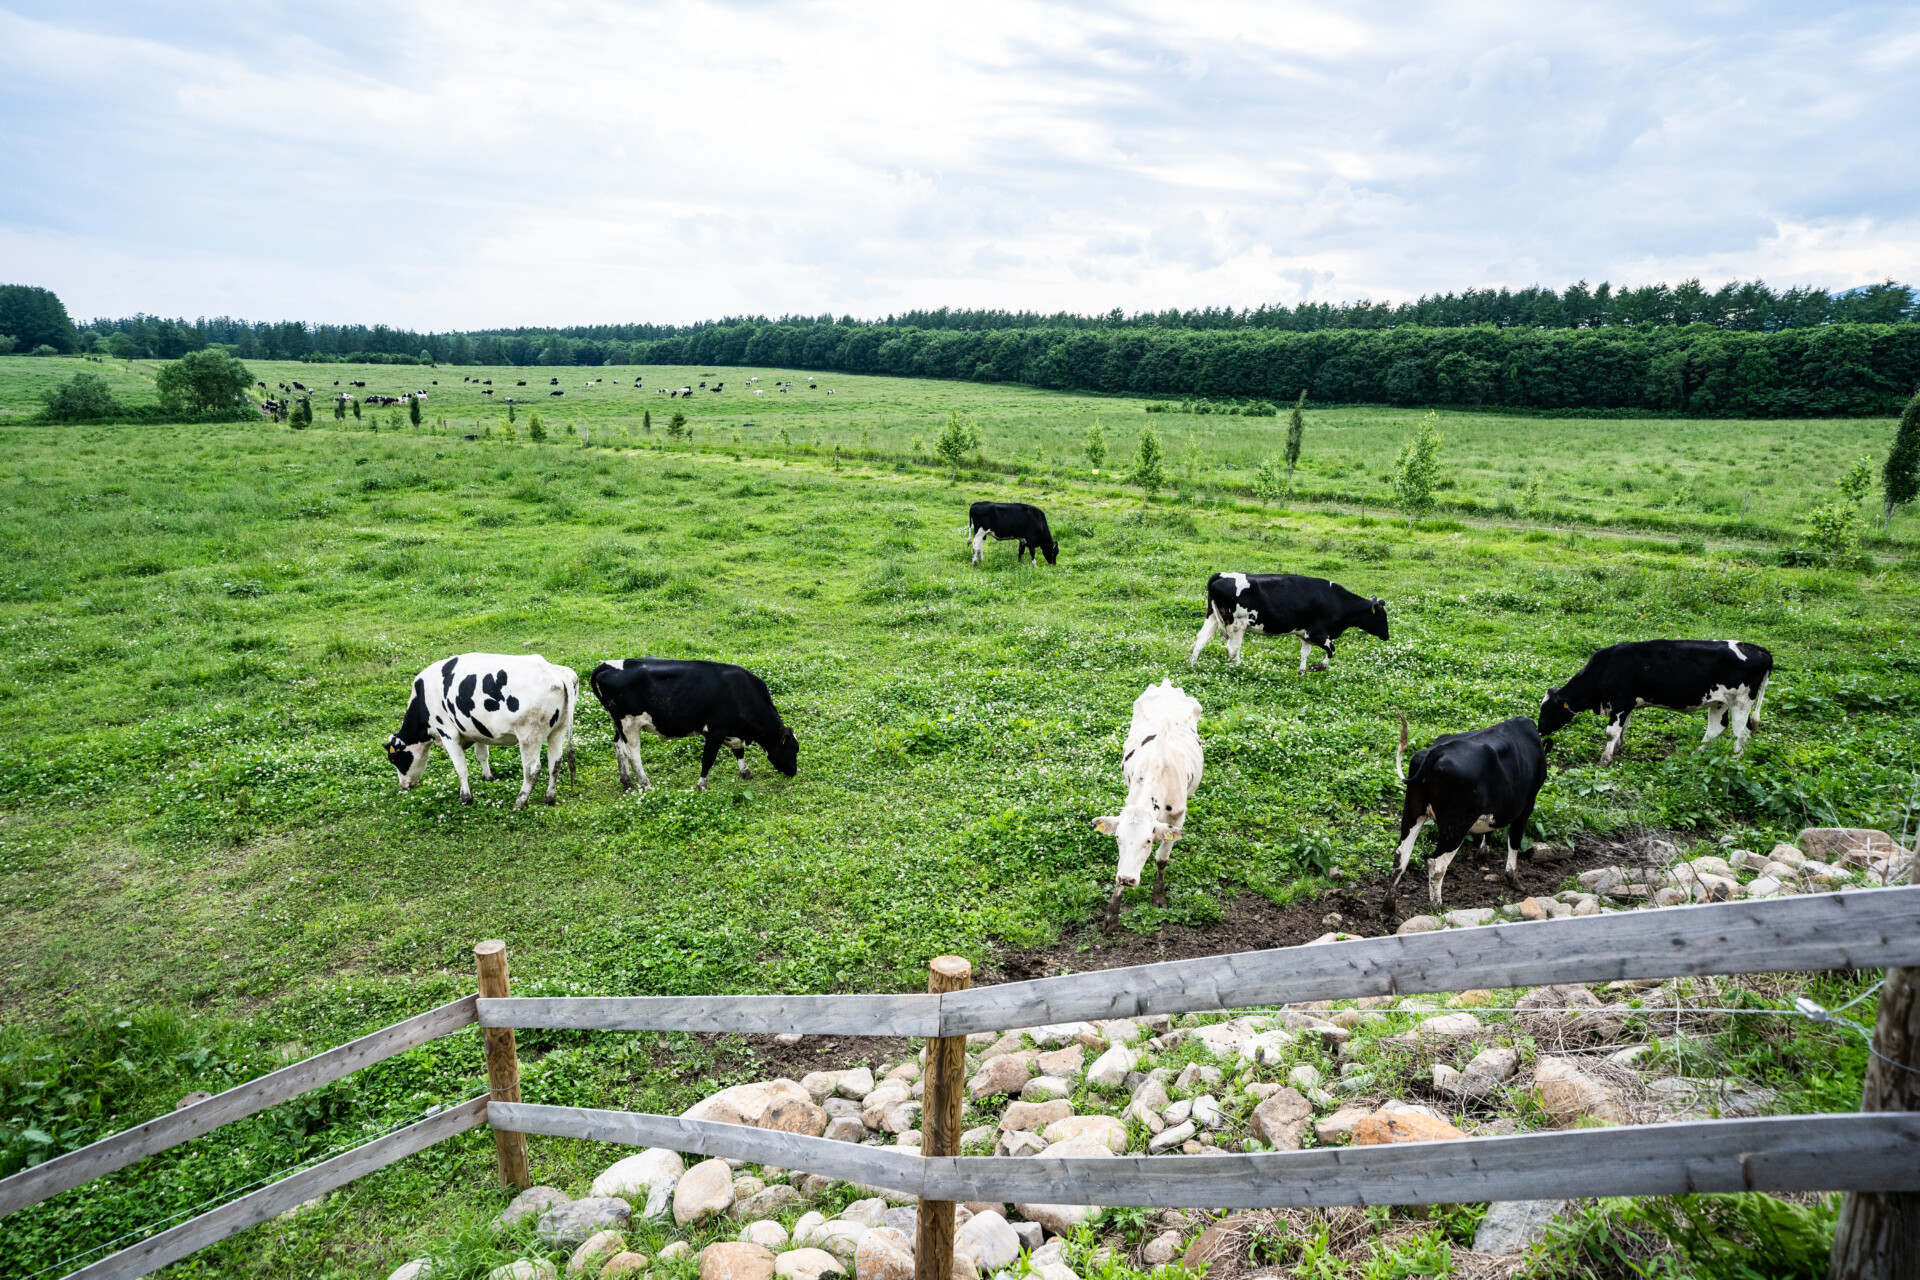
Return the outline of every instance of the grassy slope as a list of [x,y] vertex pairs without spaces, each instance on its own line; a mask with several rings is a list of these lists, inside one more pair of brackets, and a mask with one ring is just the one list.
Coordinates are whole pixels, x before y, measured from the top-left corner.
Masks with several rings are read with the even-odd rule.
[[[460,991],[476,937],[508,938],[521,991],[649,992],[915,987],[928,955],[1044,941],[1102,900],[1114,850],[1086,822],[1118,801],[1117,754],[1133,696],[1170,674],[1207,707],[1208,774],[1173,869],[1172,918],[1208,918],[1222,894],[1312,889],[1288,860],[1303,831],[1325,829],[1356,872],[1384,866],[1393,806],[1389,721],[1403,707],[1421,737],[1526,712],[1595,645],[1628,636],[1725,633],[1764,641],[1780,661],[1767,724],[1744,765],[1691,755],[1700,719],[1643,715],[1623,765],[1601,776],[1591,718],[1569,733],[1541,815],[1549,834],[1637,821],[1789,834],[1809,811],[1897,828],[1916,678],[1913,578],[1774,569],[1747,558],[1630,551],[1614,540],[1207,505],[1140,507],[1137,497],[1083,484],[1049,489],[782,459],[457,439],[438,433],[321,429],[9,427],[0,672],[0,1003],[15,1037],[76,1012],[155,1005],[246,1019],[211,1065],[178,1066],[165,1035],[133,1020],[123,1057],[175,1064],[162,1081],[108,1088],[67,1118],[75,1135],[121,1127],[203,1080],[257,1073],[281,1046],[330,1044]],[[649,747],[655,794],[621,797],[599,708],[582,709],[580,774],[556,809],[509,813],[512,782],[479,786],[480,805],[460,808],[444,758],[415,795],[399,796],[379,751],[415,670],[448,652],[539,650],[578,668],[633,653],[736,659],[763,672],[803,742],[800,778],[717,779],[711,795],[692,794],[696,742]],[[237,1132],[202,1157],[201,1180],[124,1176],[36,1213],[21,1272],[239,1179],[240,1159],[308,1150],[477,1087],[471,1039],[335,1092],[333,1110]],[[1299,678],[1291,641],[1251,641],[1247,666],[1228,670],[1219,649],[1185,667],[1206,573],[1232,567],[1325,572],[1393,603],[1394,641],[1350,637],[1330,674]],[[273,1273],[327,1256],[351,1268],[391,1266],[400,1236],[486,1201],[484,1149],[478,1139],[368,1185],[312,1225],[230,1244],[218,1257]],[[611,1105],[666,1104],[743,1063],[651,1037],[535,1038],[530,1097]],[[969,499],[1037,497],[1063,539],[1059,566],[1015,569],[1006,546],[970,572],[959,528]],[[962,386],[952,396],[990,421],[987,396],[1065,415],[1107,402]],[[946,386],[841,378],[889,389],[932,422]],[[593,1158],[551,1143],[554,1176]],[[1137,901],[1127,923],[1150,930],[1160,915]],[[1535,432],[1631,426],[1554,423]]]

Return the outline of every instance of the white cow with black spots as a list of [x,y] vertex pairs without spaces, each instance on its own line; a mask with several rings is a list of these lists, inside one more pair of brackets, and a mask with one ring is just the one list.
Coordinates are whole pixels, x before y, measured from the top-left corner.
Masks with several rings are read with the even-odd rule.
[[1134,702],[1131,728],[1123,748],[1122,772],[1129,793],[1120,814],[1094,818],[1095,830],[1117,837],[1118,868],[1102,928],[1110,934],[1117,928],[1122,889],[1138,885],[1150,850],[1158,842],[1153,904],[1166,905],[1164,874],[1173,844],[1181,838],[1188,802],[1203,778],[1203,751],[1196,729],[1202,713],[1201,704],[1167,680],[1147,688]]
[[570,743],[579,682],[573,669],[547,662],[542,656],[472,653],[453,656],[418,673],[400,730],[386,741],[386,753],[398,772],[401,791],[409,791],[422,776],[432,745],[445,749],[459,778],[461,803],[473,804],[464,750],[472,745],[483,781],[493,781],[488,752],[490,746],[518,745],[523,778],[514,809],[523,809],[529,801],[539,769],[541,746],[546,746],[549,778],[544,803],[556,803],[558,763],[564,750],[571,760]]

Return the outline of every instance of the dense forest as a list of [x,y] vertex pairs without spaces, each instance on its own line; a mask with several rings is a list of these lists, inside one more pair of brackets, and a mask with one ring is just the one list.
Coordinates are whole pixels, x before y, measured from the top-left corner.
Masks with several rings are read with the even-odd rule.
[[[1674,287],[1468,290],[1397,304],[1367,302],[1092,316],[937,309],[867,321],[844,317],[739,317],[688,325],[621,325],[435,333],[371,326],[137,316],[96,320],[72,330],[68,345],[128,357],[169,359],[216,344],[243,358],[499,365],[702,364],[759,366],[1013,382],[1045,387],[1154,396],[1290,400],[1305,390],[1313,403],[1440,403],[1546,411],[1636,411],[1749,416],[1894,413],[1920,382],[1920,301],[1911,287],[1890,282],[1836,294],[1802,287],[1776,292],[1757,280],[1709,290],[1691,280]],[[43,329],[49,294],[33,291]]]

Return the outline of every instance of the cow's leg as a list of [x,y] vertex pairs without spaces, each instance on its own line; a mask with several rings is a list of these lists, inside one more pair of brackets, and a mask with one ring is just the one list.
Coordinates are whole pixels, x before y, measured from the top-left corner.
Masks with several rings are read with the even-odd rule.
[[629,785],[643,791],[650,789],[651,783],[644,769],[639,742],[640,731],[637,725],[628,730],[623,730],[621,744],[624,749],[633,780]]
[[1441,907],[1443,882],[1447,870],[1460,849],[1457,843],[1455,848],[1445,853],[1438,853],[1428,859],[1427,865],[1430,905],[1435,908]]
[[709,735],[704,740],[700,777],[695,785],[699,791],[707,791],[709,786],[709,775],[718,755],[723,739],[717,735]]
[[1312,665],[1309,669],[1316,671],[1324,671],[1328,669],[1334,653],[1334,641],[1329,637],[1323,637],[1309,641],[1322,649],[1326,656],[1319,662]]
[[1599,762],[1602,766],[1610,764],[1621,746],[1630,715],[1630,711],[1622,711],[1611,718],[1606,731],[1606,742]]
[[975,532],[972,542],[972,557],[971,562],[975,567],[982,563],[987,535],[986,530],[982,529]]
[[538,776],[540,764],[540,752],[543,739],[539,737],[523,736],[518,742],[522,775],[522,785],[513,806],[515,812],[524,809],[528,802]]
[[1704,737],[1697,751],[1704,751],[1711,742],[1723,732],[1727,708],[1726,704],[1721,702],[1709,702],[1706,707],[1708,724]]
[[1426,820],[1424,813],[1416,812],[1410,815],[1403,813],[1402,826],[1402,839],[1397,849],[1397,871],[1387,888],[1383,911],[1384,915],[1391,916],[1396,909],[1398,886],[1407,869],[1422,826]]
[[1517,860],[1520,846],[1531,818],[1533,808],[1529,807],[1515,818],[1506,828],[1507,856],[1505,871],[1506,882],[1509,887],[1517,891],[1520,887],[1517,871]]
[[1435,852],[1427,860],[1430,906],[1437,908],[1441,906],[1444,877],[1449,866],[1465,843],[1479,814],[1440,813],[1435,818],[1436,831]]
[[460,801],[465,804],[473,804],[473,799],[470,786],[465,748],[455,740],[441,740],[442,746],[452,763],[458,778]]
[[1102,922],[1101,927],[1103,934],[1110,935],[1117,931],[1123,884],[1116,878]]
[[1231,663],[1237,666],[1242,662],[1242,648],[1247,629],[1247,623],[1228,624],[1226,628],[1226,645]]
[[1743,687],[1734,691],[1729,711],[1729,716],[1735,741],[1734,754],[1738,755],[1742,753],[1750,735],[1749,723],[1752,712],[1756,709],[1754,701]]
[[1164,841],[1159,844],[1155,857],[1155,876],[1151,902],[1155,907],[1164,908],[1167,902],[1165,883],[1165,873],[1173,842]]
[[745,759],[746,742],[736,738],[725,739],[725,744],[733,753],[736,760],[738,776],[742,779],[751,779],[753,774]]
[[1303,636],[1301,642],[1299,673],[1303,676],[1308,670],[1308,660],[1311,652],[1312,642]]
[[1196,665],[1200,654],[1214,634],[1217,627],[1217,616],[1209,608],[1193,646],[1189,661],[1191,666]]
[[557,803],[557,771],[562,755],[568,751],[568,731],[566,727],[560,727],[553,730],[545,739],[548,765],[548,785],[544,800],[549,805]]
[[478,765],[481,781],[494,781],[495,777],[490,766],[489,746],[485,743],[476,743],[473,747],[474,756]]

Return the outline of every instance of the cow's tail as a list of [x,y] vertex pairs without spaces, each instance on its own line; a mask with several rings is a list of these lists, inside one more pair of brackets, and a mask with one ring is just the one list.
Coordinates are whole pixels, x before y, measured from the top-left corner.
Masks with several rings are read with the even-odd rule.
[[566,734],[564,748],[564,757],[568,770],[570,784],[577,780],[577,755],[574,744],[574,714],[577,707],[577,675],[573,681],[563,681],[562,687],[563,697],[563,711],[566,727]]
[[1400,733],[1396,748],[1395,763],[1397,779],[1403,786],[1407,781],[1404,769],[1404,753],[1409,743],[1409,734],[1407,722],[1403,712],[1396,711],[1400,725]]
[[1768,681],[1771,675],[1770,671],[1761,677],[1748,718],[1748,726],[1751,731],[1760,727],[1761,710],[1764,699]]

